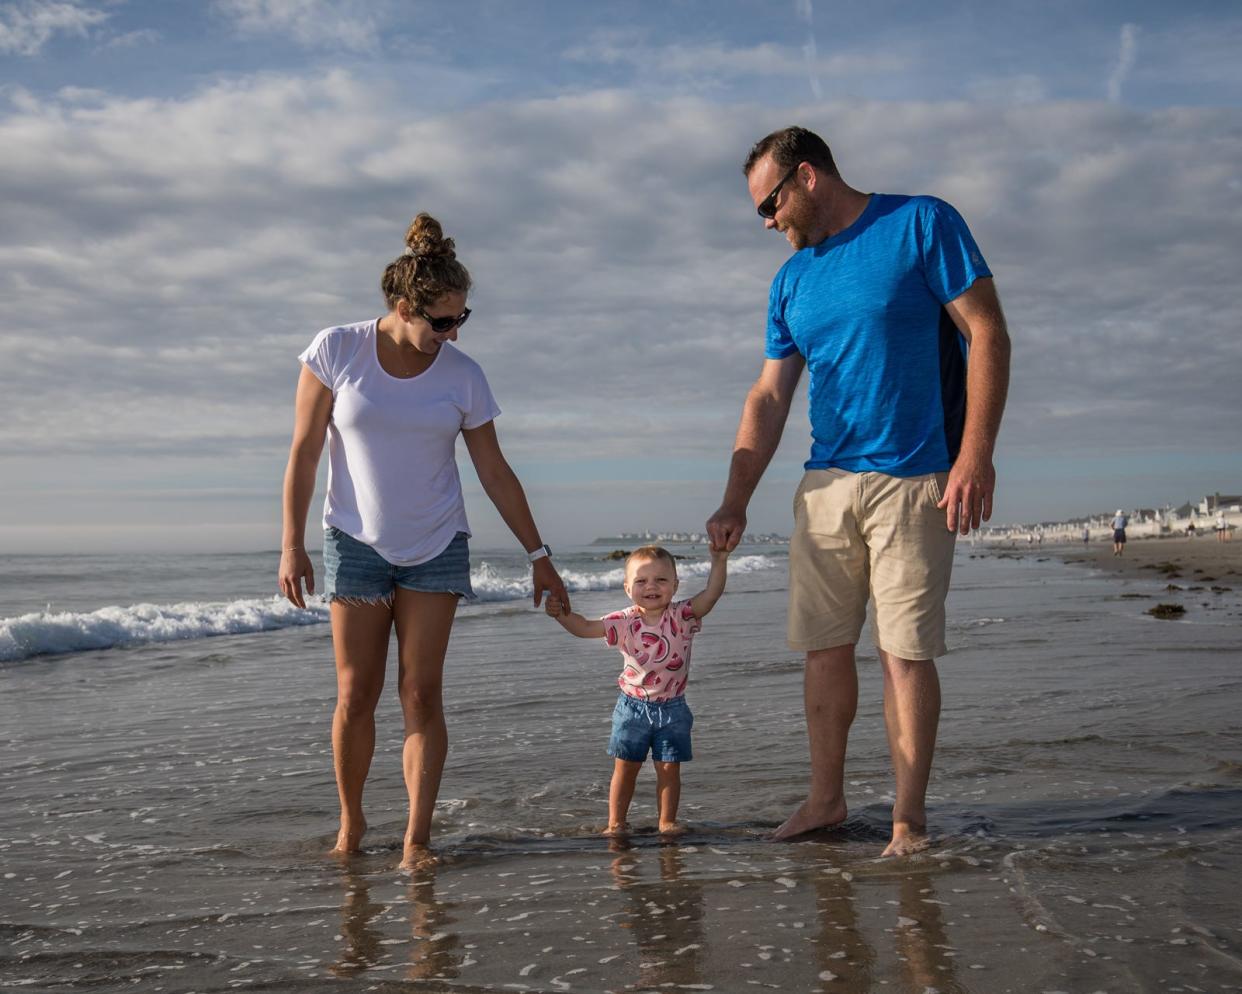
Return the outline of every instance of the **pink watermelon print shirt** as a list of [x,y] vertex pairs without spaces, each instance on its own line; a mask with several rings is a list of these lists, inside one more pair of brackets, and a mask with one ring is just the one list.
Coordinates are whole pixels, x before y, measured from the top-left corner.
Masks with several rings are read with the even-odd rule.
[[604,616],[605,640],[609,646],[618,647],[623,655],[624,665],[617,683],[626,696],[648,701],[665,701],[681,695],[687,685],[692,637],[701,629],[701,622],[694,614],[689,600],[672,603],[664,612],[656,626],[650,626],[644,620],[641,610],[636,606]]

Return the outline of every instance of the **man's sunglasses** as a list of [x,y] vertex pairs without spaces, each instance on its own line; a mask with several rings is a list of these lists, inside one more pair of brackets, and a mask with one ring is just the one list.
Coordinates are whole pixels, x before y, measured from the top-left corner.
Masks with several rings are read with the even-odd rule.
[[455,316],[433,317],[420,308],[416,308],[414,313],[429,324],[434,332],[440,334],[448,332],[465,323],[471,314],[471,309],[467,308],[459,315]]
[[774,218],[777,211],[776,202],[780,191],[786,182],[795,175],[801,163],[799,163],[789,170],[780,181],[756,208],[759,215],[766,220]]

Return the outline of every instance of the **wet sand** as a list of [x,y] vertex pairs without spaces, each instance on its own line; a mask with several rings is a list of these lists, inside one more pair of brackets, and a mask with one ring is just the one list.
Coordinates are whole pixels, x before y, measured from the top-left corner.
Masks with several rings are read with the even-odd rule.
[[[437,864],[410,875],[397,870],[404,820],[400,715],[390,694],[382,705],[366,808],[372,825],[359,856],[330,859],[337,806],[329,738],[334,686],[327,626],[76,653],[0,668],[0,990],[206,994],[236,990],[445,994],[484,991],[595,994],[665,990],[1020,994],[1242,990],[1242,939],[1235,882],[1242,876],[1242,701],[1237,634],[1242,588],[1236,574],[1178,554],[1175,542],[1134,542],[1117,579],[1059,561],[1081,550],[961,550],[949,606],[950,653],[941,666],[945,706],[929,798],[934,847],[911,858],[879,859],[888,836],[892,786],[878,665],[868,645],[860,651],[860,700],[846,769],[851,815],[843,827],[783,845],[766,838],[806,792],[801,660],[783,647],[784,572],[737,575],[695,652],[696,753],[681,803],[690,834],[670,844],[658,839],[650,769],[640,777],[628,847],[600,839],[610,764],[604,752],[616,665],[602,647],[570,639],[548,643],[549,620],[524,605],[464,616],[454,632],[445,690],[453,745],[436,816]],[[1142,612],[1174,597],[1188,605],[1185,621],[1157,621]],[[602,613],[616,598],[610,589],[576,596],[580,609]],[[1142,567],[1150,558],[1185,572],[1178,580]],[[1207,575],[1236,592],[1212,594]]]
[[1191,539],[1183,537],[1137,539],[1127,543],[1121,556],[1113,556],[1111,543],[1094,542],[1085,550],[1081,544],[1050,545],[1043,548],[1007,550],[1031,554],[1044,553],[1054,555],[1069,563],[1085,564],[1109,574],[1129,579],[1167,575],[1182,584],[1219,582],[1225,585],[1242,585],[1242,539],[1220,543],[1213,534]]

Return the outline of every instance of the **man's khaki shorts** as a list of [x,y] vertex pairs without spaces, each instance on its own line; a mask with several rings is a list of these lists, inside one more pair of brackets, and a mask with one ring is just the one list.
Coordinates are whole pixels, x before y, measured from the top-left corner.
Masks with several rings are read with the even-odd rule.
[[949,585],[956,534],[946,528],[946,511],[937,507],[948,473],[939,473],[902,479],[875,472],[853,473],[839,469],[807,470],[794,497],[795,527],[790,546],[790,594],[787,641],[794,650],[811,651],[858,643],[870,598],[874,603],[872,624],[875,645],[890,654],[909,660],[931,659],[945,653],[945,601]]

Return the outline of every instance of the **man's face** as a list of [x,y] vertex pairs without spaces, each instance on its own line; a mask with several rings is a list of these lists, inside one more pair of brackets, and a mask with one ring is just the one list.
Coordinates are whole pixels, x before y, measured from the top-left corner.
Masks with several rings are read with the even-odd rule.
[[[782,232],[795,251],[802,249],[809,243],[808,236],[811,225],[811,202],[802,181],[802,172],[810,166],[801,166],[796,174],[785,181],[775,197],[775,216],[764,220],[765,226]],[[748,177],[748,188],[753,202],[757,208],[788,173],[788,169],[784,169],[777,165],[771,156],[766,155],[756,163]]]

